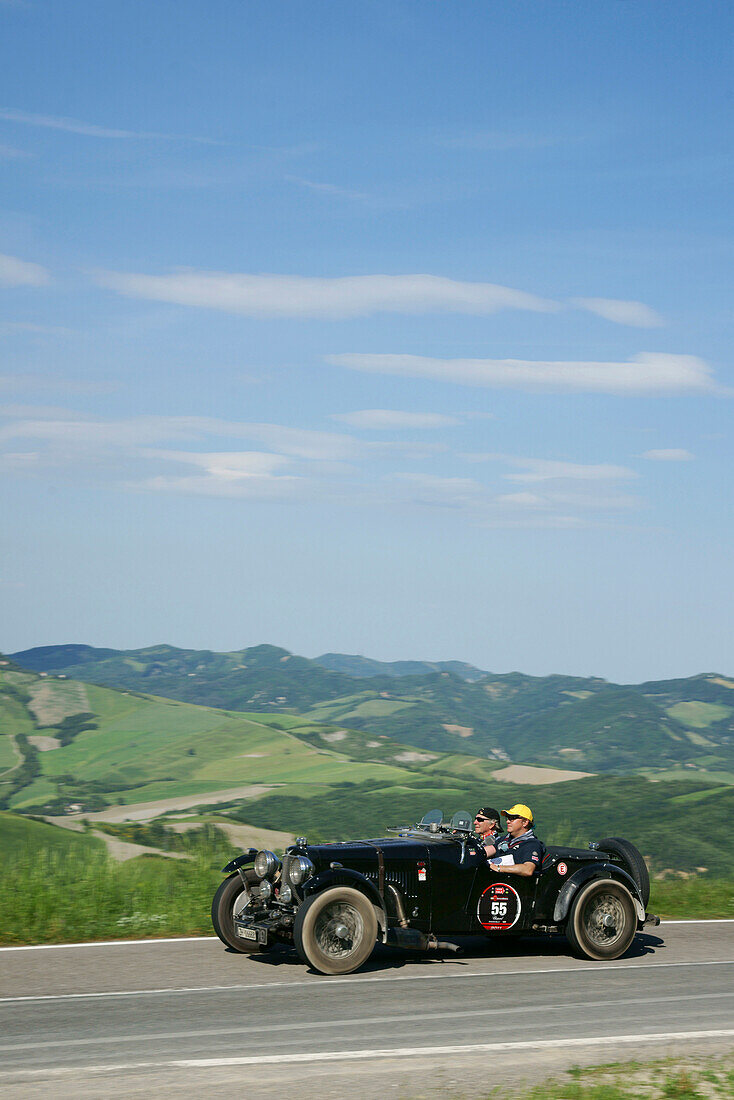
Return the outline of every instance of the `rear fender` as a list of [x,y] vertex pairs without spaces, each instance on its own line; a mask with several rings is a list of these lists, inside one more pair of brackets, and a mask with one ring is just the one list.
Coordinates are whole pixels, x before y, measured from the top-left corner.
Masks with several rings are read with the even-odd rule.
[[251,847],[246,854],[244,853],[232,860],[222,869],[223,873],[228,874],[239,869],[244,866],[253,862],[258,850]]
[[553,919],[554,923],[559,923],[565,920],[568,915],[571,905],[580,888],[593,879],[597,878],[610,879],[617,881],[628,889],[634,902],[638,920],[643,923],[645,919],[645,911],[642,903],[637,885],[632,877],[616,864],[604,862],[590,865],[580,869],[565,883],[556,900],[554,910]]
[[327,870],[308,880],[303,888],[304,901],[332,886],[349,886],[359,890],[372,902],[381,932],[381,937],[384,943],[387,933],[388,921],[384,902],[375,885],[363,875],[353,869],[340,867]]

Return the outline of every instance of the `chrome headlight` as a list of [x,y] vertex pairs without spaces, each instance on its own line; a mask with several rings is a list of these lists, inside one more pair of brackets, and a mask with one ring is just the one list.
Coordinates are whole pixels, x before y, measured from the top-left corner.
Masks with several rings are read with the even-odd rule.
[[262,901],[266,901],[272,896],[273,890],[271,883],[267,879],[263,879],[259,887],[259,899]]
[[261,850],[256,856],[254,862],[254,870],[257,876],[261,879],[269,878],[273,877],[280,867],[280,861],[272,851],[266,850]]
[[292,890],[290,885],[286,883],[280,887],[278,897],[281,902],[288,904],[292,901]]
[[314,866],[311,860],[303,856],[299,856],[291,861],[289,868],[289,877],[291,882],[296,885],[299,885],[309,878],[314,873]]

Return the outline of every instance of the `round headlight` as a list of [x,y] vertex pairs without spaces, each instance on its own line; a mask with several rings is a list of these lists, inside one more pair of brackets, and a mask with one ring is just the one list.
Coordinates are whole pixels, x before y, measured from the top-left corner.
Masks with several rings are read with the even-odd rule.
[[279,900],[284,903],[289,904],[292,900],[292,891],[291,886],[287,884],[282,885],[279,892]]
[[267,879],[263,879],[259,887],[259,897],[261,901],[267,901],[271,896],[273,892],[273,888],[271,884]]
[[274,853],[268,850],[262,850],[256,856],[253,864],[256,875],[261,879],[273,877],[280,866],[280,862]]
[[311,876],[314,871],[314,866],[311,860],[303,856],[301,856],[291,862],[289,870],[289,876],[292,883],[299,885]]

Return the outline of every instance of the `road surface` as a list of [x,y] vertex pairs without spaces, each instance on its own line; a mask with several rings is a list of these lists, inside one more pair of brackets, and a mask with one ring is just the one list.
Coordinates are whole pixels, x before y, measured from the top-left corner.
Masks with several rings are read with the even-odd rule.
[[312,974],[290,950],[251,956],[234,954],[213,938],[0,950],[0,1091],[4,1098],[175,1097],[232,1093],[250,1098],[281,1097],[296,1087],[302,1100],[359,1095],[361,1100],[476,1095],[494,1088],[534,1081],[573,1065],[732,1049],[734,1045],[734,922],[671,922],[640,936],[625,959],[599,964],[572,958],[564,939],[505,940],[488,947],[477,940],[466,941],[464,953],[446,958],[378,949],[365,970],[341,979]]

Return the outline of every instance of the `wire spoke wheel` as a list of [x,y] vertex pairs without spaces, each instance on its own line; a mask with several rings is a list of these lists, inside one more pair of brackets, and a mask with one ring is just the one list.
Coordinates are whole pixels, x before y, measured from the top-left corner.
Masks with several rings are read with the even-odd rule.
[[314,926],[314,937],[318,946],[325,955],[331,958],[347,958],[361,944],[364,934],[364,923],[357,909],[344,903],[335,903],[324,909],[317,919]]
[[584,929],[590,941],[600,948],[612,947],[625,930],[625,913],[621,901],[612,894],[600,894],[595,897],[585,909],[583,920]]
[[637,913],[634,900],[626,886],[617,881],[609,879],[603,880],[595,879],[582,886],[572,906],[566,928],[567,937],[577,953],[588,958],[599,960],[616,959],[625,953],[630,946],[637,930]]
[[299,908],[294,925],[294,943],[301,958],[317,971],[326,974],[346,974],[358,969],[369,957],[376,943],[378,927],[374,905],[361,891],[353,887],[335,886],[311,897]]

